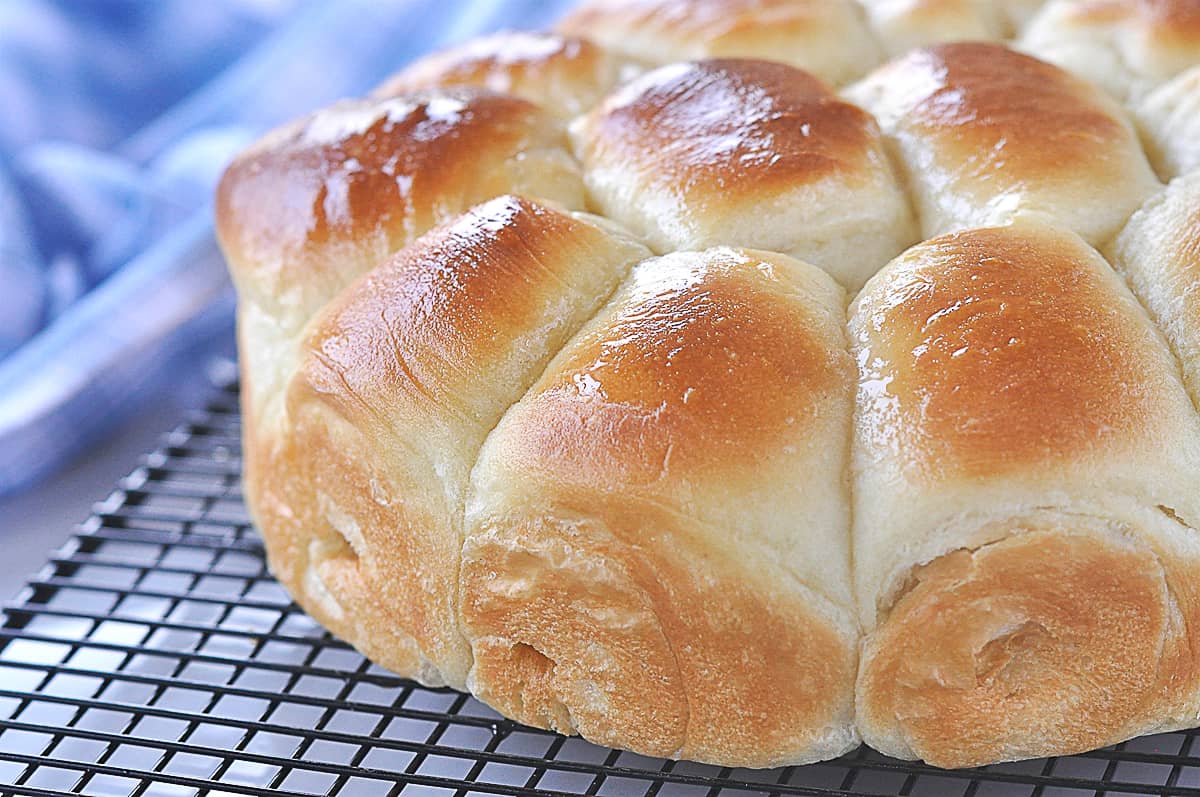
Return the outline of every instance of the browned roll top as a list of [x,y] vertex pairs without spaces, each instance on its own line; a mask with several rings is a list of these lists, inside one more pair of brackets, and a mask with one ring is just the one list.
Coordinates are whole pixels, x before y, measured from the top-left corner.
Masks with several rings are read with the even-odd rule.
[[911,213],[885,153],[878,126],[867,112],[840,99],[817,78],[793,67],[764,60],[712,59],[665,66],[630,83],[571,126],[571,137],[581,161],[592,204],[641,234],[659,251],[726,244],[779,251],[819,265],[853,290],[913,239]]
[[1160,363],[1130,355],[1128,339],[1144,337],[1143,324],[1131,324],[1129,306],[1102,300],[1109,286],[1075,248],[1059,245],[1057,234],[1034,227],[1023,229],[1019,238],[1003,228],[950,235],[921,244],[921,259],[905,270],[895,269],[873,297],[870,326],[888,330],[888,395],[894,398],[886,417],[887,426],[902,437],[892,444],[913,455],[929,478],[1002,474],[1005,470],[1027,468],[1030,462],[1073,458],[1128,436],[1146,416],[1160,416],[1162,394],[1145,388],[1162,378]]
[[467,690],[509,718],[646,754],[757,768],[837,757],[865,741],[886,754],[956,767],[1090,749],[1148,732],[1188,726],[1200,715],[1200,250],[1200,176],[1194,173],[1200,0],[589,0],[552,32],[491,34],[416,61],[362,100],[346,101],[273,132],[233,161],[217,189],[216,227],[238,289],[246,494],[274,573],[306,611],[380,664],[406,677]]
[[223,175],[216,197],[217,226],[239,287],[263,303],[273,306],[291,291],[299,291],[310,313],[353,278],[426,230],[479,202],[511,190],[515,184],[577,208],[581,202],[573,166],[564,153],[548,163],[542,158],[543,173],[523,174],[519,160],[526,154],[543,156],[562,146],[562,131],[553,118],[526,100],[499,94],[463,90],[374,101],[345,101],[273,133],[235,160]]
[[983,174],[1001,164],[1019,180],[1036,179],[1048,173],[1072,173],[1086,167],[1097,150],[1128,138],[1128,128],[1090,98],[1091,88],[1056,67],[996,44],[950,43],[919,50],[906,57],[905,68],[911,70],[910,83],[922,93],[909,112],[910,120],[938,138],[938,147],[950,157],[976,160],[975,174]]
[[[678,279],[633,291],[627,307],[605,325],[587,330],[526,397],[527,407],[513,422],[529,421],[528,427],[510,429],[526,448],[508,453],[528,468],[588,491],[607,481],[631,490],[679,472],[698,476],[713,469],[728,475],[729,459],[743,457],[747,448],[770,443],[786,432],[800,434],[845,377],[844,359],[826,346],[826,338],[808,333],[814,325],[807,309],[787,296],[762,290],[753,272],[745,273],[741,253],[717,251],[703,271],[673,275]],[[779,401],[782,394],[795,400]]]
[[864,111],[838,99],[821,81],[795,68],[774,62],[738,59],[715,59],[667,67],[632,83],[609,98],[594,119],[587,136],[609,155],[650,176],[650,182],[679,195],[685,201],[735,201],[745,195],[817,180],[832,173],[852,172],[860,168],[875,124]]
[[887,64],[845,92],[848,97],[875,113],[904,165],[926,236],[1003,223],[1023,214],[1037,215],[1077,232],[1095,246],[1107,241],[1143,200],[1159,186],[1128,119],[1115,102],[1093,86],[1055,66],[997,44],[969,42],[936,45],[911,52]]
[[473,404],[480,396],[461,387],[477,380],[478,364],[503,358],[512,348],[514,335],[520,335],[546,306],[545,284],[549,277],[570,280],[569,274],[553,275],[543,253],[551,253],[563,269],[571,268],[602,240],[602,231],[522,197],[508,196],[477,207],[471,214],[434,232],[372,272],[340,297],[309,332],[309,353],[303,372],[306,384],[326,400],[336,401],[340,410],[360,423],[372,424],[379,407],[400,401],[429,404],[474,419],[481,413]]

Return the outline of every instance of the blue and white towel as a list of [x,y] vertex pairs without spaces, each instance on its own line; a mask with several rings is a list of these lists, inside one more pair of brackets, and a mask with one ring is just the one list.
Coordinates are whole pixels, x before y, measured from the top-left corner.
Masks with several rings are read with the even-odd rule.
[[30,483],[59,465],[232,339],[232,293],[211,232],[211,194],[221,170],[236,151],[272,126],[341,97],[360,95],[415,56],[469,36],[504,27],[536,28],[549,24],[570,2],[414,0],[0,0],[0,251],[0,494]]

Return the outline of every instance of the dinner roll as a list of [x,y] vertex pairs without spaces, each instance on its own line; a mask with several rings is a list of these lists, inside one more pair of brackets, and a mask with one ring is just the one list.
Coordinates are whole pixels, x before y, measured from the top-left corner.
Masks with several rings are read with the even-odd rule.
[[1119,98],[1134,101],[1189,66],[1200,63],[1200,3],[1195,0],[1050,0],[1027,26],[1020,41],[1021,48],[1101,86]]
[[542,371],[554,353],[592,315],[632,265],[650,253],[604,221],[551,209],[528,199],[504,195],[427,234],[352,285],[320,313],[306,329],[298,368],[287,387],[281,441],[261,468],[253,499],[275,574],[307,612],[383,666],[426,683],[464,688],[471,657],[458,622],[457,584],[468,473],[488,432]]
[[[583,183],[557,120],[528,101],[479,91],[433,92],[390,100],[343,102],[274,131],[237,157],[224,173],[215,196],[216,231],[239,294],[238,325],[247,494],[254,495],[263,463],[278,459],[269,449],[284,437],[284,382],[297,367],[300,330],[313,314],[356,278],[438,223],[447,221],[475,204],[512,191],[545,198],[575,209],[583,207]],[[258,504],[251,498],[250,509],[257,520]]]
[[471,40],[420,59],[388,80],[374,91],[375,96],[388,97],[440,87],[461,86],[482,87],[495,92],[518,96],[541,105],[545,110],[565,118],[571,118],[593,107],[619,83],[634,76],[636,67],[586,39],[547,32],[504,31]]
[[1095,245],[1106,241],[1159,185],[1141,149],[1135,131],[1115,103],[1092,86],[1051,65],[995,44],[957,42],[916,50],[884,66],[845,92],[848,98],[874,113],[905,166],[925,238],[960,229],[1004,223],[1015,216],[1033,214],[1070,228]]
[[1151,92],[1137,107],[1135,112],[1149,156],[1159,174],[1166,180],[1200,167],[1200,65],[1179,74],[1175,78]]
[[375,101],[347,100],[269,134],[234,160],[223,176],[215,196],[218,233],[240,295],[262,306],[290,329],[296,329],[349,282],[433,226],[448,221],[475,204],[509,192],[545,198],[577,210],[583,207],[582,182],[556,119],[524,99],[463,89]]
[[1012,38],[1023,23],[1043,4],[1043,0],[861,0],[867,12],[870,24],[890,55],[902,54],[912,48],[941,42],[971,40],[995,40]]
[[603,311],[560,352],[530,391],[506,414],[481,451],[467,502],[461,616],[475,659],[468,683],[477,696],[517,720],[647,754],[749,766],[789,764],[834,757],[858,745],[851,705],[858,636],[850,593],[846,464],[850,430],[852,365],[845,346],[843,291],[820,270],[775,253],[722,248],[669,255],[640,264]]
[[857,689],[858,726],[868,744],[890,755],[954,767],[1091,750],[1143,733],[1195,723],[1200,662],[1195,651],[1200,625],[1200,419],[1189,401],[1171,353],[1125,285],[1095,251],[1066,231],[1019,220],[1014,226],[960,232],[927,241],[906,252],[872,279],[850,310],[850,334],[859,374],[854,456],[854,575],[865,637]]
[[1112,259],[1165,335],[1181,362],[1185,381],[1196,406],[1200,408],[1200,170],[1177,179],[1136,213],[1114,242]]
[[782,62],[808,71],[838,86],[863,74],[882,60],[879,46],[866,24],[861,10],[853,0],[594,0],[584,3],[560,22],[559,29],[571,34],[589,37],[606,47],[643,62],[656,65],[711,57],[756,58]]
[[638,78],[570,127],[572,140],[583,166],[590,199],[597,209],[641,234],[658,251],[703,248],[721,243],[779,251],[819,265],[852,290],[917,237],[910,209],[886,155],[876,123],[860,109],[839,100],[817,79],[787,65],[764,61],[720,59],[670,65]]

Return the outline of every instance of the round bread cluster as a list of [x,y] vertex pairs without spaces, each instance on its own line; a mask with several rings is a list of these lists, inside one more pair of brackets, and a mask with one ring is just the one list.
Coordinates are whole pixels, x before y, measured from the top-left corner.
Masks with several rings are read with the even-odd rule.
[[238,289],[246,496],[277,577],[312,616],[381,665],[423,683],[467,690],[509,718],[646,754],[757,768],[831,758],[866,742],[887,754],[955,767],[1088,750],[1149,732],[1195,725],[1200,707],[1200,0],[610,0],[585,3],[551,32],[494,34],[420,60],[362,99],[343,102],[269,134],[228,167],[217,194],[218,233]]

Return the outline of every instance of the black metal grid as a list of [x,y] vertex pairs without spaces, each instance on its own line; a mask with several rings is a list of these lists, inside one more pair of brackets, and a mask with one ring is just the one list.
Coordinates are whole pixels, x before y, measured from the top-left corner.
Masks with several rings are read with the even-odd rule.
[[864,748],[834,762],[768,771],[738,770],[651,759],[516,725],[464,694],[418,686],[373,666],[304,616],[267,572],[259,539],[247,520],[240,491],[239,428],[235,387],[230,385],[208,407],[167,435],[163,445],[127,478],[5,612],[0,632],[0,795],[78,794],[147,797],[236,794],[421,795],[511,794],[659,795],[912,795],[916,797],[1085,797],[1089,795],[1200,795],[1200,733],[1184,732],[1148,737],[1086,755],[949,772],[886,758]]

